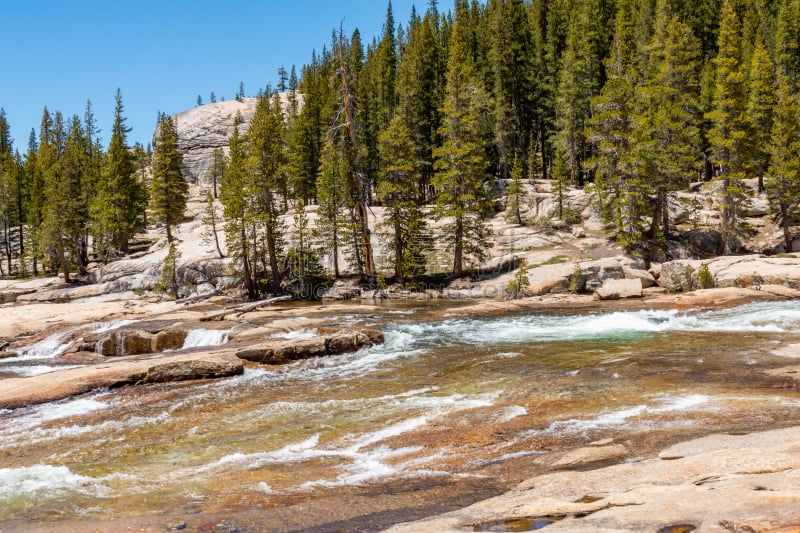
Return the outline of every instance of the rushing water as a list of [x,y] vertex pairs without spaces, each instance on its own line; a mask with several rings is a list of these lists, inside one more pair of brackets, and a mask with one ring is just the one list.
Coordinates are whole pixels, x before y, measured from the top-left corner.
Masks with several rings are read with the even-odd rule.
[[[633,461],[674,440],[713,431],[744,431],[783,425],[800,415],[800,398],[766,378],[759,370],[790,364],[770,354],[778,344],[797,342],[800,308],[797,302],[755,304],[713,312],[621,311],[588,314],[559,312],[498,318],[421,321],[425,312],[340,316],[341,323],[376,323],[386,330],[386,344],[353,354],[306,361],[279,367],[249,367],[243,376],[214,382],[132,387],[14,411],[0,411],[0,530],[110,531],[127,529],[163,531],[171,524],[186,523],[189,530],[214,531],[221,524],[233,524],[245,531],[372,531],[402,521],[442,512],[497,493],[530,476],[547,470],[546,453],[603,439],[625,437]],[[6,365],[49,366],[62,349],[58,335],[44,340]],[[187,337],[185,348],[225,343],[227,332],[196,332]],[[307,338],[314,330],[299,330],[288,337]]]

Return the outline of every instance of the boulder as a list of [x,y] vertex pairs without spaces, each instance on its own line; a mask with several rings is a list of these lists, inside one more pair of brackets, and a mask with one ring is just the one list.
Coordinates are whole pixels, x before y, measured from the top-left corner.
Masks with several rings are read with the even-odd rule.
[[126,332],[121,338],[121,342],[120,344],[122,353],[119,355],[138,355],[152,353],[153,334],[147,331],[135,330]]
[[613,279],[605,281],[602,286],[593,293],[596,300],[614,300],[628,298],[642,298],[642,282],[640,278],[635,279]]
[[579,239],[587,237],[586,236],[586,234],[585,229],[579,226],[574,226],[576,227],[573,227],[571,232],[574,237]]
[[236,375],[243,373],[243,366],[241,360],[232,354],[220,354],[213,356],[188,358],[159,362],[148,368],[144,380],[149,383],[159,383],[203,379],[212,379]]
[[17,301],[19,297],[30,294],[36,292],[36,289],[31,288],[29,289],[7,289],[0,292],[0,304],[12,303]]
[[151,352],[162,352],[166,350],[175,350],[180,349],[183,345],[188,333],[185,329],[179,328],[174,328],[162,331],[161,331],[151,337]]
[[623,267],[623,274],[626,279],[637,279],[641,280],[642,288],[648,288],[656,285],[657,282],[654,276],[648,270],[635,269],[627,267]]
[[297,340],[272,340],[252,345],[241,349],[236,352],[238,358],[264,364],[283,364],[296,360],[354,352],[362,348],[378,344],[384,341],[383,333],[375,328],[366,327],[348,328],[324,328],[319,329],[319,335],[311,339]]

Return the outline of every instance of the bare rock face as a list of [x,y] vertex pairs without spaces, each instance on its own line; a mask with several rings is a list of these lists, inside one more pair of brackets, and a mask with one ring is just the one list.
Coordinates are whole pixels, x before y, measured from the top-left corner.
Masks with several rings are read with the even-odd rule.
[[[208,185],[212,182],[208,172],[213,160],[212,154],[216,148],[222,148],[224,152],[228,153],[229,139],[233,132],[234,121],[238,112],[241,116],[240,134],[244,135],[247,131],[257,105],[258,98],[246,98],[239,100],[233,100],[208,104],[193,108],[175,115],[179,140],[178,145],[183,157],[183,177],[193,183]],[[281,95],[282,104],[285,108],[288,103],[288,92]],[[302,95],[297,94],[298,104],[302,105]]]
[[221,148],[227,153],[229,138],[233,132],[234,119],[239,112],[241,115],[240,133],[245,134],[256,108],[257,98],[245,98],[240,101],[233,100],[204,105],[179,113],[174,117],[177,123],[180,150],[183,156],[183,175],[191,183],[209,184],[208,172],[214,149]]

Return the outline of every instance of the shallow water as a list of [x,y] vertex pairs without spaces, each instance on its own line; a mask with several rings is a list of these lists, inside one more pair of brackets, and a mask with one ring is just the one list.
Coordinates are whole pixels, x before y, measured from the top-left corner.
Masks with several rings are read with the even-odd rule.
[[[365,531],[452,509],[495,494],[547,468],[538,459],[555,450],[578,446],[604,438],[624,438],[631,443],[630,461],[645,457],[664,444],[713,431],[747,431],[789,424],[800,415],[800,396],[761,374],[760,370],[792,363],[769,355],[780,343],[799,342],[800,304],[788,302],[754,304],[725,310],[689,314],[673,311],[553,312],[520,316],[419,322],[425,311],[341,316],[340,322],[378,324],[386,330],[386,344],[353,354],[300,362],[280,367],[249,367],[243,376],[200,384],[176,384],[128,388],[15,411],[0,411],[0,530],[76,529],[107,532],[109,519],[120,527],[158,531],[184,521],[190,530],[213,531],[217,524],[232,524],[246,531]],[[50,365],[61,348],[56,339],[46,340],[48,348],[40,346],[3,365]],[[224,341],[225,331],[210,339],[198,333],[187,344]],[[301,338],[314,333],[303,329],[293,336]]]

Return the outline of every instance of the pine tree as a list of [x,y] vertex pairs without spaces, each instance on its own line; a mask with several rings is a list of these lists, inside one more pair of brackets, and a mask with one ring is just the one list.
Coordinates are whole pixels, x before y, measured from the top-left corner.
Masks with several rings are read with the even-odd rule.
[[173,298],[177,300],[179,295],[178,267],[181,254],[174,242],[170,242],[166,256],[162,265],[161,278],[159,282],[156,286],[156,291],[169,293]]
[[222,148],[218,147],[213,149],[211,163],[208,172],[210,176],[212,185],[212,195],[215,200],[219,196],[218,191],[220,182],[222,181],[226,168],[226,157]]
[[472,59],[468,21],[469,12],[465,0],[458,0],[456,4],[456,17],[448,62],[447,85],[445,100],[442,111],[443,121],[441,132],[444,142],[434,153],[436,159],[433,183],[437,191],[436,215],[449,221],[445,227],[445,239],[453,253],[453,277],[458,278],[464,274],[464,256],[470,256],[480,261],[485,257],[485,251],[489,244],[487,240],[489,229],[483,220],[488,208],[487,194],[483,184],[487,177],[488,162],[484,148],[482,133],[482,120],[486,114],[487,98],[477,78]]
[[749,134],[745,111],[746,101],[744,78],[740,62],[740,26],[738,18],[729,1],[726,0],[723,6],[718,43],[719,52],[715,60],[717,71],[717,80],[715,94],[715,109],[707,115],[714,125],[709,137],[712,148],[713,160],[720,185],[721,201],[721,250],[723,254],[731,254],[738,248],[738,239],[742,232],[741,213],[746,200],[746,190],[742,182],[747,174],[749,160],[747,150]]
[[92,202],[92,230],[95,254],[107,261],[118,252],[127,253],[129,240],[143,227],[143,214],[147,201],[146,188],[136,177],[136,165],[127,145],[126,137],[130,130],[125,124],[121,93],[118,89],[116,96],[116,104],[111,138],[102,175],[97,186],[97,193]]
[[785,75],[780,75],[779,80],[771,141],[769,150],[772,157],[767,180],[767,193],[774,212],[781,224],[783,230],[785,250],[791,253],[793,237],[790,228],[800,215],[800,118],[797,111],[800,106],[800,97],[793,91],[791,79]]
[[587,13],[586,9],[580,9],[570,17],[564,52],[562,57],[563,65],[559,74],[555,102],[556,125],[557,131],[554,142],[559,146],[566,158],[570,174],[570,180],[573,185],[582,185],[584,178],[584,170],[583,165],[588,153],[586,134],[586,127],[590,114],[590,101],[595,81],[593,77],[594,72],[590,50]]
[[700,134],[699,73],[700,43],[694,37],[690,28],[669,12],[662,1],[657,10],[655,34],[649,50],[648,79],[639,96],[641,109],[637,121],[639,125],[634,135],[638,144],[637,151],[647,180],[644,184],[652,206],[651,223],[647,234],[650,240],[650,258],[664,251],[666,238],[670,235],[669,203],[676,191],[687,189],[693,175],[699,175]]
[[[12,190],[13,177],[16,173],[16,162],[14,156],[9,124],[4,110],[0,107],[0,231],[2,231],[3,247],[3,252],[6,258],[8,275],[12,274],[12,263],[13,253],[11,243],[11,223],[14,206]],[[5,275],[2,268],[2,262],[0,262],[0,277]]]
[[229,160],[228,169],[220,185],[220,199],[224,207],[223,211],[224,227],[228,252],[235,267],[237,262],[241,263],[244,284],[249,298],[253,300],[257,299],[258,293],[253,274],[254,270],[254,253],[251,249],[247,233],[253,216],[249,185],[245,141],[240,134],[239,126],[241,122],[241,115],[237,113],[232,134],[229,140]]
[[209,100],[212,104],[217,102],[217,99],[215,94],[214,91],[211,91]]
[[518,158],[515,158],[512,163],[510,174],[510,181],[507,195],[506,214],[507,219],[514,222],[519,225],[523,224],[521,212],[522,203],[524,195],[524,191],[522,183],[522,164]]
[[527,10],[522,0],[495,0],[489,3],[489,10],[491,19],[491,49],[488,55],[493,68],[495,140],[499,162],[499,174],[501,178],[507,178],[510,172],[512,161],[516,158],[521,159],[523,169],[527,167],[528,145],[533,132],[532,127],[535,123],[533,114],[534,106],[533,99],[537,93],[533,75],[533,44]]
[[204,243],[209,244],[213,243],[220,259],[225,258],[220,244],[218,232],[221,224],[221,220],[214,197],[208,191],[206,199],[206,203],[201,221],[205,228],[202,235]]
[[595,183],[604,219],[613,223],[617,234],[617,241],[631,251],[641,247],[645,230],[643,226],[643,212],[644,202],[641,169],[635,153],[634,132],[636,121],[635,90],[639,83],[633,14],[630,0],[621,0],[618,5],[615,33],[611,55],[606,65],[607,80],[599,95],[591,100],[593,116],[589,123],[589,137],[597,152],[591,163],[596,170]]
[[429,187],[433,173],[433,150],[439,143],[439,130],[441,122],[441,109],[444,92],[444,83],[443,79],[445,50],[439,16],[434,5],[427,11],[422,19],[412,17],[407,34],[407,43],[403,51],[402,60],[398,67],[398,81],[397,88],[400,110],[411,133],[420,174],[418,187],[420,198],[427,200],[430,193]]
[[351,196],[349,174],[345,158],[342,154],[344,147],[343,141],[337,139],[335,134],[329,136],[323,147],[322,156],[316,187],[319,207],[318,211],[317,232],[316,238],[321,241],[323,250],[329,250],[333,265],[334,275],[337,279],[341,274],[339,259],[340,252],[345,248],[346,236],[351,229],[347,214],[349,200]]
[[324,286],[324,271],[320,262],[320,251],[312,246],[312,234],[310,230],[308,217],[304,207],[302,199],[296,199],[295,204],[295,212],[293,218],[293,237],[292,242],[283,259],[283,270],[287,282],[284,290],[291,292],[297,299],[319,299],[318,289]]
[[749,94],[747,110],[747,116],[752,128],[751,136],[753,164],[756,174],[759,179],[759,192],[764,190],[763,178],[769,164],[769,149],[775,100],[775,88],[772,62],[760,36],[756,40],[755,47],[751,57],[749,72]]
[[[76,116],[72,120],[70,130],[62,153],[58,155],[59,160],[51,165],[44,172],[44,197],[42,221],[37,238],[37,243],[44,255],[53,259],[53,270],[58,270],[63,274],[65,283],[70,283],[70,271],[81,263],[81,240],[86,222],[85,213],[80,204],[81,196],[74,191],[81,191],[86,163],[84,133],[80,118]],[[45,155],[40,161],[51,156]],[[49,140],[46,146],[51,146]]]
[[247,143],[250,156],[248,166],[252,182],[252,190],[255,200],[257,222],[264,232],[268,265],[270,271],[272,292],[277,295],[280,291],[281,273],[277,256],[281,253],[283,228],[281,226],[277,201],[278,194],[285,191],[285,168],[286,162],[284,149],[285,127],[280,101],[277,94],[273,96],[267,91],[259,100],[248,130]]
[[397,281],[406,285],[415,285],[426,269],[425,251],[429,240],[422,230],[424,226],[417,193],[418,171],[410,132],[403,122],[400,116],[396,115],[390,123],[388,128],[380,133],[378,142],[381,164],[381,168],[376,195],[386,206],[385,226],[389,228],[391,234],[389,246],[392,261],[394,265],[394,274]]
[[777,18],[775,36],[775,63],[779,74],[787,78],[793,90],[797,90],[800,79],[800,0],[778,0],[779,4]]
[[155,139],[152,168],[151,193],[151,208],[156,219],[165,225],[167,240],[171,244],[173,240],[173,228],[182,221],[188,198],[189,185],[182,175],[183,158],[178,149],[178,134],[175,119],[169,116],[162,116]]

